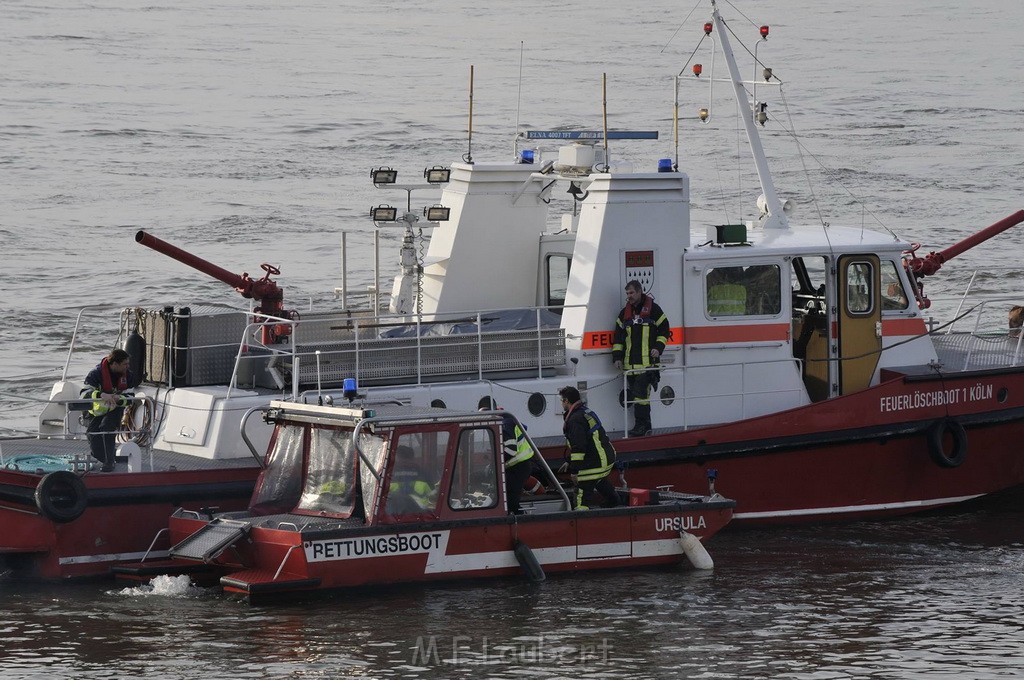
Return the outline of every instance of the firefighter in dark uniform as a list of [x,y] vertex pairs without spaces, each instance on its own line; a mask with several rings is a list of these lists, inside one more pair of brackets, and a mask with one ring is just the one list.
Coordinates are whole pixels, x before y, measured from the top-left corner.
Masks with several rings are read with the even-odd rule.
[[670,326],[667,316],[651,296],[644,293],[639,281],[631,280],[625,287],[627,302],[617,318],[612,355],[616,368],[627,371],[638,370],[638,372],[627,374],[627,400],[633,403],[634,427],[628,431],[631,436],[644,436],[652,430],[650,399],[651,389],[657,386],[659,375],[657,367],[670,335]]
[[576,484],[577,490],[572,500],[575,508],[581,510],[589,509],[585,503],[595,490],[604,498],[604,507],[614,507],[618,505],[618,495],[608,477],[616,458],[615,452],[597,415],[582,402],[579,391],[571,386],[559,390],[564,411],[564,421],[563,430],[569,450],[567,461],[558,470],[563,473],[568,472]]
[[84,379],[85,386],[81,393],[82,398],[94,400],[92,406],[88,413],[90,420],[87,427],[87,436],[92,456],[102,463],[102,471],[108,472],[113,470],[116,453],[116,438],[130,395],[124,395],[124,391],[138,385],[140,381],[134,377],[129,368],[130,358],[124,349],[113,349]]

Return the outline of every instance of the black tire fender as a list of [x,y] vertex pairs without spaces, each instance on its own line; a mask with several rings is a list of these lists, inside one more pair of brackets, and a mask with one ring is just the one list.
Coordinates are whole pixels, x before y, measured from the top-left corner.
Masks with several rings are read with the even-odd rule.
[[[960,466],[966,459],[968,451],[967,433],[962,425],[954,419],[947,418],[938,421],[931,426],[927,432],[928,452],[933,461],[941,467],[952,468]],[[951,436],[953,444],[952,449],[947,452],[945,442],[947,432]]]
[[82,515],[87,507],[88,495],[84,482],[75,474],[66,470],[47,473],[40,481],[36,488],[34,495],[35,503],[41,515],[57,523],[67,523],[73,521]]

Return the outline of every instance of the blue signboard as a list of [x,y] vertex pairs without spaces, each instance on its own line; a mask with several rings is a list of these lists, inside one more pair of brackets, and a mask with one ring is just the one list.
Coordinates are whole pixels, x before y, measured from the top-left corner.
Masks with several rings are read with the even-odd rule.
[[[564,140],[568,141],[581,140],[604,140],[604,135],[603,131],[567,130],[558,130],[536,131],[532,130],[525,133],[528,140]],[[651,140],[658,139],[659,131],[642,131],[608,130],[608,140],[642,139]]]

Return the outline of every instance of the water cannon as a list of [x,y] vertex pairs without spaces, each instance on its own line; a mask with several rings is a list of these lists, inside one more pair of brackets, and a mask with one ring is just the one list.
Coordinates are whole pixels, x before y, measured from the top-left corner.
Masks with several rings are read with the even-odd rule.
[[[252,279],[246,271],[240,275],[236,274],[196,256],[141,230],[134,235],[136,242],[200,271],[232,287],[244,297],[259,302],[256,312],[264,317],[295,320],[299,317],[296,312],[284,309],[283,290],[269,277],[280,275],[280,269],[268,263],[260,264],[265,273],[261,279]],[[292,328],[291,324],[282,323],[264,326],[261,335],[262,342],[267,345],[282,342],[290,335]]]
[[918,302],[920,309],[926,309],[930,306],[930,302],[924,294],[922,281],[923,277],[935,274],[942,266],[946,262],[975,246],[1024,221],[1024,210],[1020,210],[943,250],[938,252],[932,252],[924,257],[918,257],[915,252],[920,248],[920,244],[913,244],[910,250],[904,253],[904,265],[907,270],[914,278],[917,284],[917,292]]

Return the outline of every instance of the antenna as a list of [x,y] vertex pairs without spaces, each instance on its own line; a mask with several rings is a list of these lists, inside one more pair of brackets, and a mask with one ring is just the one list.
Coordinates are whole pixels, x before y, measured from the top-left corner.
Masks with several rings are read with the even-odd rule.
[[473,162],[471,153],[472,139],[473,99],[474,69],[474,65],[470,64],[469,92],[469,113],[468,136],[467,152],[463,158],[464,161],[471,164]]
[[679,167],[679,83],[679,76],[674,77],[674,96],[673,119],[674,145],[674,154],[675,168]]
[[519,70],[519,77],[517,97],[517,104],[515,126],[516,135],[515,136],[513,155],[515,155],[518,151],[516,142],[519,138],[520,132],[520,111],[521,105],[522,79],[524,55],[524,41],[521,41],[521,46]]
[[603,119],[603,130],[605,157],[606,172],[610,165],[610,158],[608,146],[608,133],[607,110],[607,89],[606,85],[607,77],[606,73],[602,73],[602,97]]

